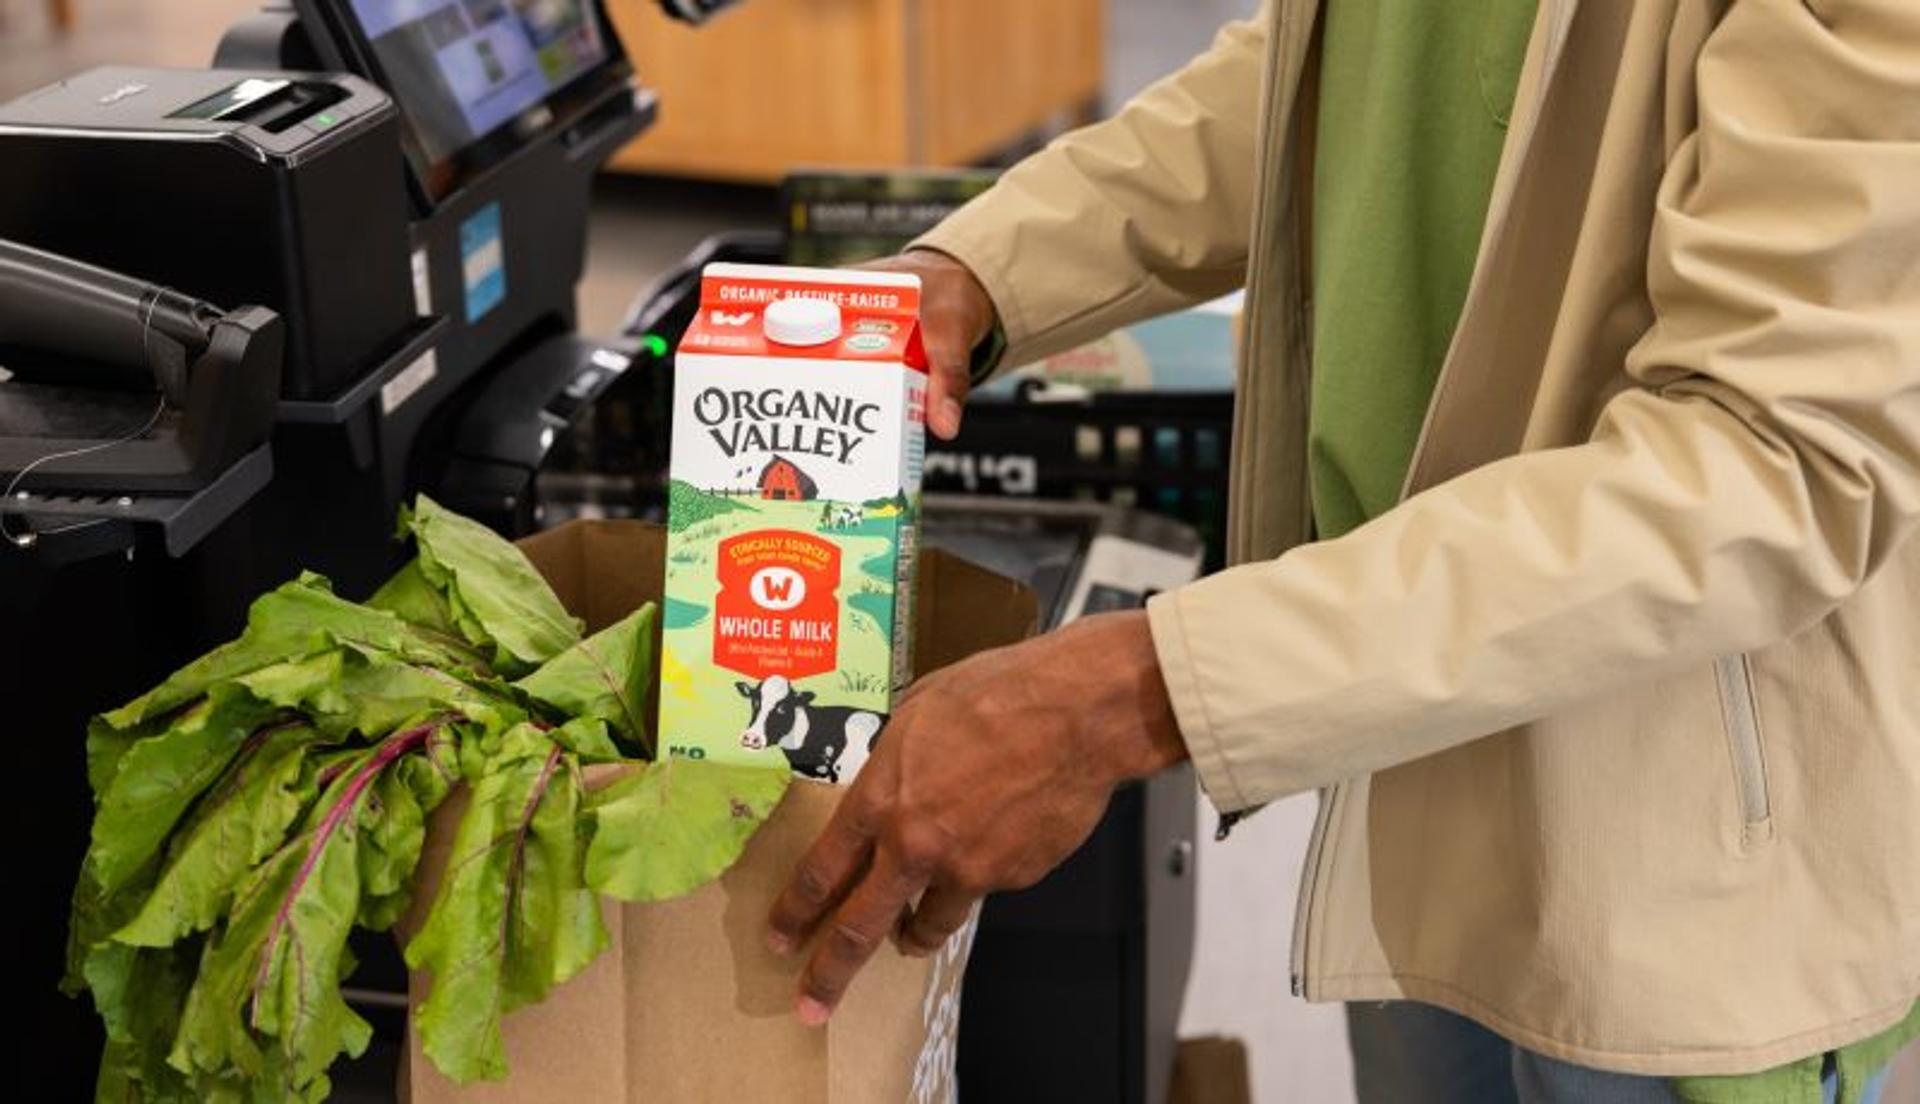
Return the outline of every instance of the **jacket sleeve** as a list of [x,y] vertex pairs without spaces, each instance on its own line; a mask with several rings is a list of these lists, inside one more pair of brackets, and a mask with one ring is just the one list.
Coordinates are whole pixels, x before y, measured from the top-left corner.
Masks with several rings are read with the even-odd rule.
[[1002,364],[1019,365],[1086,342],[1120,326],[1225,294],[1244,283],[1259,151],[1258,112],[1272,4],[1265,4],[1259,17],[1225,27],[1207,53],[1139,95],[1111,119],[1069,134],[1009,171],[997,185],[914,244],[959,258],[981,281],[994,301],[1009,345]]
[[1345,538],[1230,571],[1152,602],[1152,627],[1180,722],[1210,796],[1228,811],[1399,764],[1572,707],[1583,699],[1776,643],[1826,617],[1897,553],[1920,521],[1920,5],[1910,0],[1739,0],[1712,34],[1697,65],[1698,127],[1678,148],[1659,191],[1647,278],[1656,321],[1625,364],[1631,385],[1607,405],[1586,444],[1511,457],[1436,486]]

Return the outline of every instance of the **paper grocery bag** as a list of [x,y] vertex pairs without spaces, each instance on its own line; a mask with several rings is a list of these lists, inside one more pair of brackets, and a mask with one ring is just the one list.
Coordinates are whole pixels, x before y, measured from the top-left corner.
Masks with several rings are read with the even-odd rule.
[[[718,882],[682,900],[653,905],[605,907],[612,947],[599,960],[541,1004],[509,1015],[502,1026],[510,1073],[507,1081],[459,1088],[440,1075],[412,1041],[400,1095],[414,1104],[620,1104],[779,1102],[783,1104],[934,1104],[955,1099],[953,1068],[962,979],[972,928],[931,959],[907,959],[887,946],[862,973],[826,1030],[806,1030],[792,1016],[801,957],[779,958],[765,948],[765,922],[775,897],[836,806],[840,789],[798,781],[736,867]],[[661,594],[664,533],[632,522],[575,523],[524,542],[523,547],[571,610],[597,630]],[[1037,620],[1031,591],[962,561],[930,552],[922,561],[917,606],[916,668],[925,672],[1031,633]],[[464,802],[457,795],[434,818],[426,846],[418,902],[430,902]],[[409,1001],[417,1009],[431,981],[416,975]]]

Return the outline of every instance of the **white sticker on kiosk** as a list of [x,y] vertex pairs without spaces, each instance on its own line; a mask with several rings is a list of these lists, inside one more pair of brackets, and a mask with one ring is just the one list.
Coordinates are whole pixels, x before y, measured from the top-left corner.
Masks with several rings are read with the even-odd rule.
[[413,397],[437,377],[437,358],[435,350],[429,349],[380,388],[383,415],[389,415]]
[[411,259],[413,292],[416,305],[416,314],[423,317],[432,315],[430,272],[426,248],[422,247],[414,250]]

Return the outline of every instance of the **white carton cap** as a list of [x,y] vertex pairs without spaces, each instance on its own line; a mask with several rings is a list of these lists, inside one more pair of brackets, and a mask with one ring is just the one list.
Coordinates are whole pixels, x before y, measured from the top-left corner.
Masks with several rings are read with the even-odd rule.
[[816,346],[835,341],[842,333],[841,311],[836,303],[823,299],[799,298],[785,298],[769,304],[764,315],[765,336],[769,341],[786,346]]

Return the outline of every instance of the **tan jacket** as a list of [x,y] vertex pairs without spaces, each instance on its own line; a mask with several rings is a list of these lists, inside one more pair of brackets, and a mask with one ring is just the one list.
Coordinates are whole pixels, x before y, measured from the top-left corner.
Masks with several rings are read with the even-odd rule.
[[1413,998],[1455,1009],[1529,1048],[1590,1067],[1658,1074],[1751,1072],[1864,1038],[1893,1024],[1920,996],[1920,542],[1909,539],[1920,517],[1920,0],[1543,0],[1466,312],[1441,379],[1402,506],[1344,539],[1311,545],[1304,448],[1311,353],[1304,228],[1316,0],[1274,0],[1263,17],[1225,31],[1213,50],[1103,124],[1062,139],[927,239],[974,269],[994,296],[1019,362],[1248,282],[1250,304],[1234,459],[1232,570],[1153,603],[1152,624],[1181,724],[1209,795],[1228,811],[1318,787],[1325,791],[1295,936],[1299,980],[1313,1000]]

